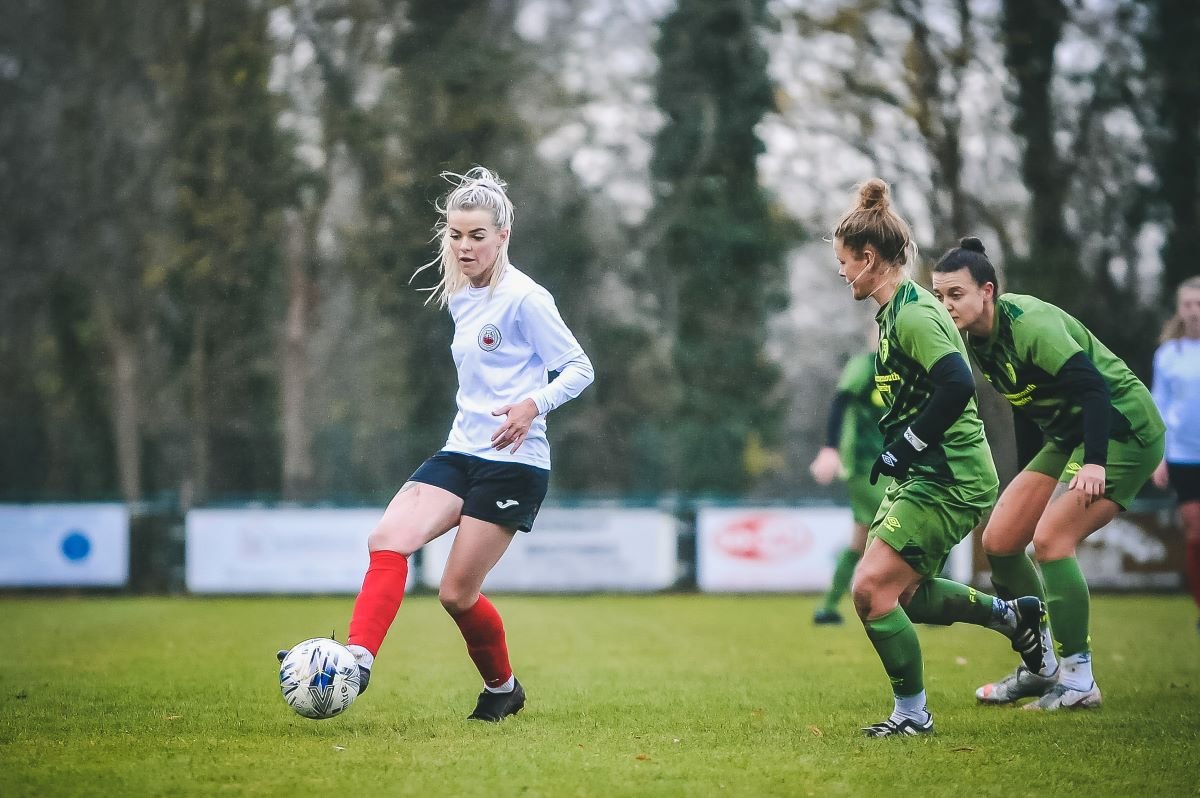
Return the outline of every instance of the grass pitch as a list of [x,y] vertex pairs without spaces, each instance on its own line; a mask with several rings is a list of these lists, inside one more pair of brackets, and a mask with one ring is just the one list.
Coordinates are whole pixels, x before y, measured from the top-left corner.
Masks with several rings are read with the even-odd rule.
[[888,715],[892,704],[883,670],[856,621],[837,628],[811,626],[813,598],[670,595],[643,597],[493,597],[504,616],[515,668],[530,696],[525,711],[497,726],[465,721],[480,686],[456,628],[430,595],[408,598],[373,670],[370,692],[338,719],[311,722],[291,713],[279,694],[274,650],[307,637],[345,631],[350,598],[0,598],[0,636],[9,655],[0,673],[0,796],[282,795],[399,796],[966,796],[1131,795],[1197,795],[1200,767],[1200,644],[1193,607],[1185,597],[1098,597],[1093,605],[1095,668],[1106,702],[1099,711],[1047,714],[975,705],[973,689],[1016,664],[1005,639],[985,630],[962,626],[920,629],[936,735],[927,739],[867,740],[857,730]]

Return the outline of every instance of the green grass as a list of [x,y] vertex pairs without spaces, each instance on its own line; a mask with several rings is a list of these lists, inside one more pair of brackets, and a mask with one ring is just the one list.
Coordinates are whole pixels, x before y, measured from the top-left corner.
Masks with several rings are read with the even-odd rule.
[[495,597],[505,618],[516,671],[530,694],[524,712],[497,726],[465,722],[480,685],[455,627],[429,595],[407,599],[373,672],[371,690],[344,717],[314,723],[294,715],[280,698],[273,655],[277,646],[346,627],[349,598],[0,598],[0,636],[10,654],[0,676],[0,795],[312,795],[323,789],[340,796],[857,796],[861,795],[1052,796],[1069,789],[1078,795],[1198,795],[1200,764],[1200,644],[1193,607],[1184,597],[1098,597],[1093,608],[1097,676],[1106,695],[1103,709],[1081,713],[1039,713],[975,706],[973,689],[1013,666],[1006,641],[985,629],[921,627],[929,695],[939,733],[930,739],[866,740],[857,730],[891,711],[887,680],[859,625],[813,628],[813,598],[674,595],[646,597]]

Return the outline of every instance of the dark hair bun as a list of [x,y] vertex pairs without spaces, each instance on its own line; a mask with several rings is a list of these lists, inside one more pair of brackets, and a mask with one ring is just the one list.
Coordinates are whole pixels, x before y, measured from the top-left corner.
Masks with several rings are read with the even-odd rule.
[[960,240],[960,247],[965,250],[976,252],[981,254],[985,254],[985,248],[981,240],[975,237],[965,237]]

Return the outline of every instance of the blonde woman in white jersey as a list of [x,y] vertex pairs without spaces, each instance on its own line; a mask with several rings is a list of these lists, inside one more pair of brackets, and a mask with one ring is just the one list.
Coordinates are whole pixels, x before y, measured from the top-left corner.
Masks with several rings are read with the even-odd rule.
[[456,327],[450,351],[458,372],[457,413],[444,448],[425,461],[395,495],[368,541],[370,563],[352,613],[347,644],[359,662],[362,690],[366,688],[374,659],[401,604],[408,573],[408,557],[426,543],[458,527],[439,590],[439,600],[461,630],[469,654],[485,683],[469,719],[496,722],[519,711],[525,704],[525,691],[512,673],[501,615],[480,590],[485,578],[511,544],[518,530],[530,531],[546,493],[551,463],[544,416],[580,393],[594,380],[592,364],[562,319],[549,292],[510,263],[507,252],[515,213],[504,183],[490,171],[479,166],[462,175],[443,173],[454,186],[437,208],[443,217],[436,228],[441,247],[440,257],[423,268],[439,263],[442,279],[429,300],[448,308]]

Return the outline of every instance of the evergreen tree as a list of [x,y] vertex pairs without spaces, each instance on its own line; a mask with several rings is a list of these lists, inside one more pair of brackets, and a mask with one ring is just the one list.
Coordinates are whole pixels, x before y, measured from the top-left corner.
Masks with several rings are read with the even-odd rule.
[[668,121],[658,133],[652,167],[657,200],[650,221],[662,230],[651,257],[652,278],[658,283],[679,391],[670,432],[674,483],[685,492],[739,493],[751,487],[758,465],[752,455],[775,442],[782,408],[776,393],[780,372],[765,352],[768,319],[785,305],[784,233],[757,178],[757,158],[764,149],[754,129],[773,106],[773,88],[767,74],[767,55],[758,38],[768,19],[765,0],[683,0],[662,22],[657,51],[660,61],[656,98]]
[[1159,128],[1152,135],[1161,198],[1169,222],[1167,239],[1162,250],[1163,268],[1161,284],[1166,306],[1173,307],[1173,292],[1180,282],[1196,273],[1196,253],[1200,245],[1200,49],[1194,45],[1200,33],[1200,7],[1189,0],[1156,0],[1152,3],[1153,21],[1145,38],[1145,50],[1154,87],[1153,105]]
[[0,351],[14,369],[0,371],[0,380],[20,386],[2,406],[1,416],[16,427],[10,431],[0,421],[0,437],[15,444],[0,453],[0,481],[14,498],[35,496],[139,499],[143,493],[145,428],[143,408],[155,391],[146,376],[154,359],[148,348],[157,294],[151,278],[151,242],[168,222],[158,203],[169,180],[163,167],[166,146],[160,122],[166,104],[154,77],[179,40],[187,15],[171,5],[125,0],[100,6],[53,2],[8,2],[0,12],[0,51],[6,64],[0,84],[0,205],[0,270],[10,302],[0,305]]
[[281,210],[294,202],[296,183],[293,162],[275,126],[276,101],[267,90],[270,55],[264,11],[251,3],[194,4],[189,33],[175,70],[164,82],[178,101],[174,124],[177,231],[164,263],[167,284],[175,300],[171,329],[180,365],[186,372],[191,486],[197,501],[215,494],[275,493],[279,487],[278,385],[274,338],[279,307]]

